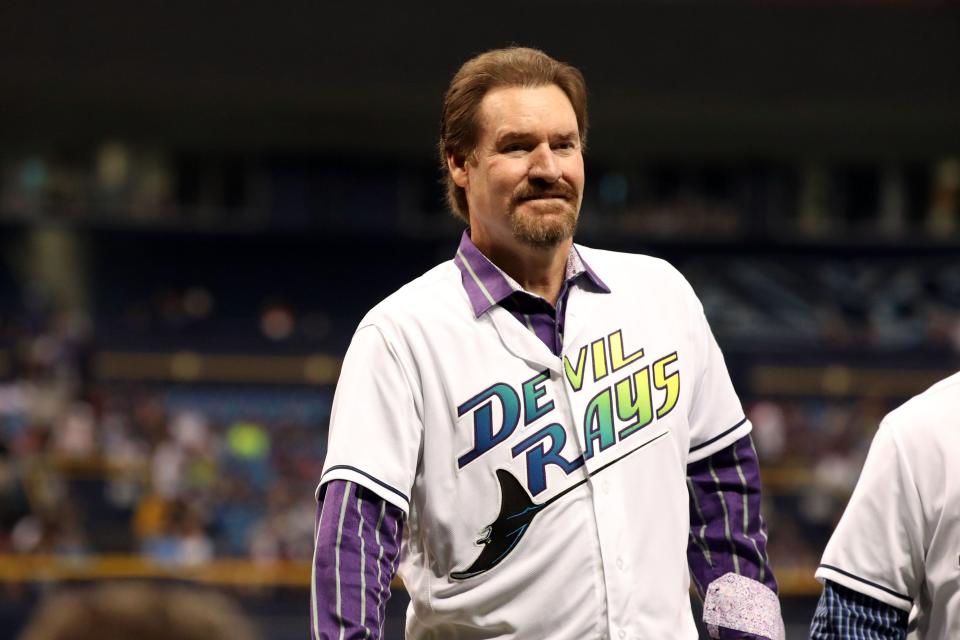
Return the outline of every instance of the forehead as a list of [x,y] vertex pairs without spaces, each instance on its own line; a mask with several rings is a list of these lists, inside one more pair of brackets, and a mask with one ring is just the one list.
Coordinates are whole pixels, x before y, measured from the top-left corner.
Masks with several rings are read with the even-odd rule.
[[565,93],[555,84],[534,87],[498,87],[491,90],[485,95],[480,104],[479,111],[480,139],[494,138],[505,133],[554,134],[576,134],[578,130],[575,111]]

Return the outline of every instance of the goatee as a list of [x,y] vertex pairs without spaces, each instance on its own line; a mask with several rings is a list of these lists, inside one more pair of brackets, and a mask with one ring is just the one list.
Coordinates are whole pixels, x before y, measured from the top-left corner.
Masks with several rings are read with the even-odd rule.
[[578,217],[573,206],[567,202],[550,202],[549,205],[541,204],[541,208],[549,206],[549,211],[539,212],[522,212],[514,208],[511,212],[510,221],[513,234],[516,239],[531,246],[547,248],[556,246],[574,235]]
[[[559,182],[555,184],[539,188],[529,184],[514,196],[510,211],[511,228],[515,238],[528,245],[547,248],[552,247],[573,236],[578,220],[578,199],[576,189],[563,182]],[[533,203],[532,206],[523,206],[527,203]]]

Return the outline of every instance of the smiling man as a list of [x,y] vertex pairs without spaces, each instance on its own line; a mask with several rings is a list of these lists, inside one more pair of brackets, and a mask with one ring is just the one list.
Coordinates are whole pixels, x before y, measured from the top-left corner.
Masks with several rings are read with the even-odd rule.
[[406,625],[407,638],[477,639],[697,638],[688,595],[690,575],[704,600],[704,620],[712,638],[783,638],[776,584],[767,562],[757,460],[747,422],[699,302],[685,279],[665,262],[650,257],[595,250],[572,243],[584,189],[583,153],[587,131],[586,87],[579,71],[531,48],[490,50],[466,63],[453,78],[444,103],[439,146],[452,210],[468,225],[454,258],[426,273],[377,305],[360,323],[344,361],[331,417],[328,453],[319,487],[311,619],[314,638],[380,638],[391,579],[398,570],[411,596]]

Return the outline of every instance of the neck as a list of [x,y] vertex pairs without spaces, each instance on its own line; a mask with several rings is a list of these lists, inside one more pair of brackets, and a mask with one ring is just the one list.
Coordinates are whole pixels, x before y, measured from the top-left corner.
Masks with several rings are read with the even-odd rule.
[[516,243],[509,245],[503,245],[486,242],[481,238],[473,238],[475,245],[487,258],[515,280],[527,291],[541,296],[556,307],[566,270],[566,264],[572,245],[572,238],[568,238],[555,246],[545,247],[537,247]]

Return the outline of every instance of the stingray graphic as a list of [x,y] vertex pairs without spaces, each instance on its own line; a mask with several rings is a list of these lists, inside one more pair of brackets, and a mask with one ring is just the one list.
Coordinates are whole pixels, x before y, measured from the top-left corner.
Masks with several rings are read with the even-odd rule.
[[526,490],[516,478],[506,470],[498,469],[496,473],[501,495],[499,514],[492,524],[484,528],[475,544],[484,546],[481,553],[466,570],[453,572],[449,575],[456,580],[462,580],[474,577],[488,571],[500,563],[517,545],[527,531],[536,515],[544,509],[578,487],[584,484],[593,476],[638,450],[665,436],[669,432],[664,432],[618,458],[596,469],[585,477],[544,502],[539,504],[533,502]]

